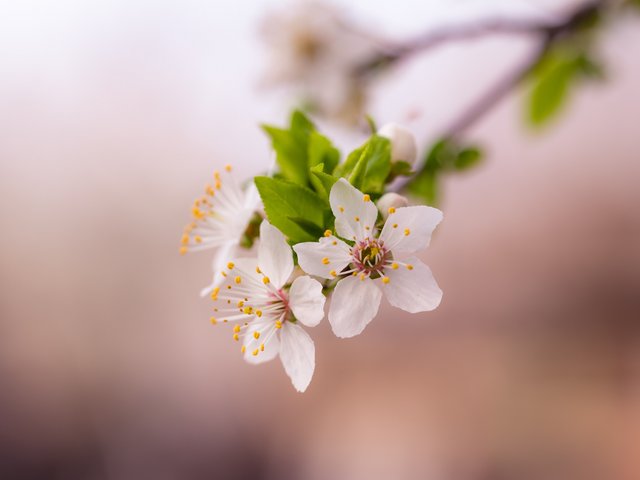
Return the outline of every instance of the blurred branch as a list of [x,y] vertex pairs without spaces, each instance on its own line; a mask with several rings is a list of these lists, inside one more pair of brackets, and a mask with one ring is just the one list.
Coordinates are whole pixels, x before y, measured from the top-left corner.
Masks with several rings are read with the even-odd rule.
[[[509,34],[531,34],[539,37],[537,45],[532,54],[509,71],[460,114],[444,132],[440,139],[445,140],[455,139],[480,119],[526,79],[555,43],[566,35],[578,31],[595,20],[607,4],[607,0],[593,0],[585,3],[568,12],[565,17],[556,22],[546,23],[503,21],[505,20],[490,21],[482,25],[453,29],[427,34],[399,48],[395,52],[373,61],[367,68],[387,62],[395,62],[414,54],[448,42],[479,37],[484,35],[500,33]],[[395,191],[402,191],[410,180],[410,178],[396,184]],[[423,165],[417,172],[417,175],[424,169]]]

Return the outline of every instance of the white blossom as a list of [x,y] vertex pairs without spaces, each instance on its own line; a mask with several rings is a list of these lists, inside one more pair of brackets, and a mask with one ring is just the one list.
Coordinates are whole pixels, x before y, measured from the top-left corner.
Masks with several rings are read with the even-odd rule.
[[324,316],[324,304],[326,299],[322,292],[322,284],[308,276],[299,276],[291,282],[294,269],[293,254],[282,233],[265,220],[260,226],[260,243],[258,249],[258,258],[232,260],[220,275],[224,281],[212,290],[211,297],[215,302],[214,315],[211,323],[226,322],[235,322],[233,337],[236,341],[242,340],[241,351],[248,362],[256,364],[271,360],[279,355],[284,368],[297,391],[304,392],[311,380],[315,366],[315,348],[312,340],[300,324],[310,327],[316,326]]
[[389,215],[379,235],[376,228],[378,210],[370,198],[351,185],[344,179],[340,179],[332,188],[330,195],[330,204],[335,217],[335,227],[338,235],[346,240],[353,242],[353,246],[327,231],[324,237],[317,242],[300,243],[294,246],[301,268],[309,274],[327,279],[338,279],[332,298],[328,317],[335,334],[340,337],[351,337],[360,334],[377,313],[383,293],[392,305],[411,313],[433,310],[440,304],[442,293],[429,268],[413,255],[428,246],[432,232],[442,219],[442,212],[432,207],[422,206],[390,208]]
[[405,127],[394,123],[389,123],[380,128],[377,134],[389,139],[391,143],[391,158],[392,162],[401,161],[408,162],[411,166],[415,163],[417,155],[417,147],[415,138],[412,132]]
[[356,70],[373,57],[376,51],[374,41],[351,27],[336,7],[326,2],[308,0],[290,4],[286,9],[274,12],[265,19],[263,29],[264,38],[269,52],[264,83],[269,86],[282,85],[292,86],[308,105],[317,112],[340,120],[353,121],[361,116],[365,100],[365,86]]
[[212,184],[207,185],[203,196],[195,200],[192,210],[192,222],[185,227],[181,240],[180,254],[216,248],[217,250],[212,263],[213,275],[213,283],[201,291],[202,296],[208,295],[219,282],[219,273],[224,267],[226,259],[233,256],[253,215],[260,203],[259,195],[253,182],[244,190],[240,187],[231,173],[232,167],[227,164],[222,173],[215,170]]

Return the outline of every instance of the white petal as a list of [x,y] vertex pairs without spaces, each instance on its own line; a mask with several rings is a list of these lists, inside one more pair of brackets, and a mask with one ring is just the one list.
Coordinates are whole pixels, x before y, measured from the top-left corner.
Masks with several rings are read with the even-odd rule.
[[[259,322],[253,321],[247,328],[243,343],[245,349],[244,357],[247,362],[253,364],[260,364],[274,359],[280,352],[281,347],[277,332],[274,323],[270,321],[266,322]],[[254,335],[255,332],[259,332],[260,336],[257,340]],[[265,349],[260,349],[263,344]]]
[[337,274],[342,270],[350,263],[351,259],[350,247],[344,242],[335,236],[321,238],[319,242],[306,242],[297,244],[293,247],[298,257],[298,262],[300,266],[306,273],[328,279],[335,278],[331,271]]
[[332,296],[329,314],[329,321],[336,336],[346,338],[360,334],[377,313],[380,304],[382,293],[372,280],[368,279],[361,280],[357,277],[351,276],[339,281]]
[[287,282],[293,271],[293,254],[283,234],[275,227],[265,220],[262,223],[260,229],[260,244],[258,250],[258,262],[261,270],[270,279],[272,284],[278,289],[280,288]]
[[314,327],[321,321],[324,316],[324,306],[326,298],[322,292],[322,286],[318,281],[306,276],[301,276],[294,281],[289,292],[289,304],[296,318],[304,325],[310,327]]
[[396,253],[413,253],[424,249],[429,245],[432,232],[442,219],[443,215],[440,210],[426,206],[410,206],[408,207],[398,208],[395,212],[390,214],[385,223],[379,238],[384,242],[385,247]]
[[400,161],[404,161],[412,165],[415,163],[417,152],[417,147],[415,138],[412,132],[405,127],[391,123],[385,125],[378,131],[378,135],[388,138],[391,143],[391,158],[392,162]]
[[281,330],[281,334],[280,357],[284,368],[287,374],[291,379],[293,386],[300,392],[304,392],[308,386],[312,378],[315,366],[315,349],[313,341],[307,333],[298,325],[286,321]]
[[224,278],[220,273],[223,271],[227,264],[235,255],[237,246],[237,242],[228,242],[220,247],[215,253],[212,264],[213,276],[212,283],[208,286],[201,290],[200,295],[204,297],[210,294],[215,287],[219,286]]
[[414,257],[407,260],[405,262],[413,267],[410,271],[406,266],[401,266],[396,270],[387,268],[384,273],[388,276],[389,282],[385,284],[380,280],[379,283],[389,302],[394,306],[411,313],[430,311],[438,307],[442,298],[443,293],[436,282],[430,269],[418,259]]
[[337,233],[342,237],[351,240],[360,240],[365,238],[371,236],[376,222],[378,212],[376,207],[369,197],[361,192],[350,184],[343,177],[333,185],[330,194],[330,202],[332,210],[336,219],[335,225]]

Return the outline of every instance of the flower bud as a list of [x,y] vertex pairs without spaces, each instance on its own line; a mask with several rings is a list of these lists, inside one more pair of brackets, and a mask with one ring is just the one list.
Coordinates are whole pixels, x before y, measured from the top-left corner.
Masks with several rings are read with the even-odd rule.
[[415,162],[417,154],[417,148],[414,135],[407,128],[393,123],[389,123],[380,128],[378,132],[378,135],[389,139],[391,143],[391,162],[403,161],[413,165]]
[[391,192],[385,194],[378,200],[377,205],[382,215],[383,219],[387,218],[390,212],[396,210],[394,209],[408,206],[408,202],[407,198],[396,193]]

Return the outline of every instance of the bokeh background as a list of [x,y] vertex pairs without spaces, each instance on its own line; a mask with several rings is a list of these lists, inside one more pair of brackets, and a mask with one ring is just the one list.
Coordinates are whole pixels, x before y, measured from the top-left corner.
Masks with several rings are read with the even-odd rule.
[[[258,86],[266,65],[258,24],[267,10],[288,4],[275,1],[24,1],[0,4],[0,479],[244,479],[635,480],[640,478],[640,163],[640,32],[638,19],[617,22],[604,35],[599,47],[609,69],[606,83],[576,90],[568,110],[552,125],[537,133],[523,127],[521,94],[511,95],[470,132],[490,153],[481,169],[445,181],[444,218],[426,257],[446,295],[440,308],[431,314],[408,315],[387,306],[362,335],[348,341],[334,338],[326,321],[314,330],[318,367],[308,392],[296,394],[278,361],[255,368],[245,364],[227,330],[208,324],[210,305],[197,294],[210,278],[210,254],[178,256],[178,242],[192,203],[216,167],[230,162],[246,177],[264,170],[271,160],[268,141],[256,126],[261,122],[284,123],[289,105],[286,92],[269,93]],[[369,110],[380,123],[395,121],[409,124],[424,147],[465,105],[532,46],[525,38],[495,37],[443,48],[411,60],[376,83]],[[349,1],[335,2],[363,26],[399,40],[436,25],[496,14],[549,15],[570,1]],[[339,136],[343,152],[362,142],[364,135],[319,122],[326,132]]]

